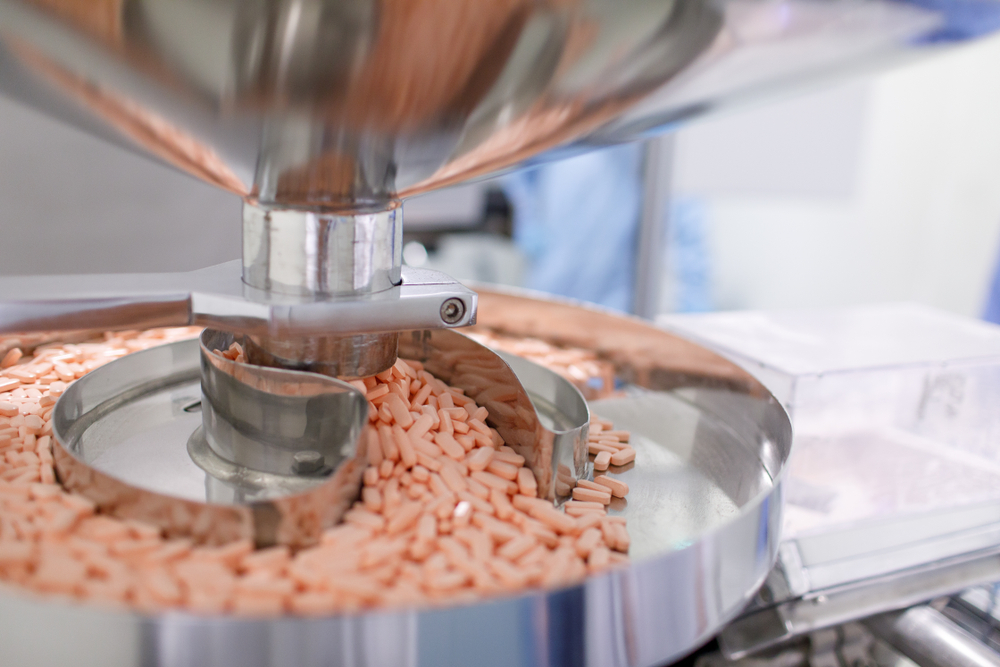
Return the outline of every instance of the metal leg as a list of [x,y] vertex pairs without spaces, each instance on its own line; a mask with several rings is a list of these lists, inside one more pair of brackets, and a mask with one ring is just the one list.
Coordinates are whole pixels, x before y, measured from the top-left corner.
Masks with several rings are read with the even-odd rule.
[[665,263],[665,242],[668,226],[667,215],[670,197],[670,186],[675,139],[672,134],[647,140],[644,147],[643,166],[643,201],[636,243],[636,265],[633,302],[633,313],[643,318],[652,319],[659,313],[660,291]]
[[863,622],[871,632],[922,667],[1000,667],[1000,655],[985,646],[970,634],[932,607],[918,606],[904,611],[890,612],[872,617]]

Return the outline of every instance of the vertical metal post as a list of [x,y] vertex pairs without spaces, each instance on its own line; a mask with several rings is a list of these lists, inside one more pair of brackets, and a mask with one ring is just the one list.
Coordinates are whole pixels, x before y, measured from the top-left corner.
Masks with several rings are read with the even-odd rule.
[[672,133],[647,140],[644,146],[642,169],[642,184],[643,198],[638,231],[636,239],[636,257],[632,313],[650,320],[659,313],[661,288],[666,264],[666,244],[671,183],[675,139]]

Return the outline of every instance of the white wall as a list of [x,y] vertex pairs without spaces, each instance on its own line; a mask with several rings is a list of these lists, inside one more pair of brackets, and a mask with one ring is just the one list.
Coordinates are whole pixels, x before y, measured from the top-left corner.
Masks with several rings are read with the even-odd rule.
[[714,306],[722,309],[824,306],[909,299],[968,315],[979,315],[1000,246],[1000,39],[991,39],[871,78],[695,124],[679,134],[674,187],[676,197],[694,197],[705,202]]
[[241,200],[157,163],[105,143],[0,96],[0,275],[20,274],[149,272],[193,270],[241,256]]

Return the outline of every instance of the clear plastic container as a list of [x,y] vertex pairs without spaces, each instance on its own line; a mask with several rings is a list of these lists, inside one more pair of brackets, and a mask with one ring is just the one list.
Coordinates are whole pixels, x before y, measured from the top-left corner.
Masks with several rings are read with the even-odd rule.
[[818,311],[742,312],[664,316],[658,323],[722,353],[758,376],[785,406],[793,422],[794,444],[786,487],[785,540],[854,523],[1000,499],[1000,327],[915,304],[892,304]]

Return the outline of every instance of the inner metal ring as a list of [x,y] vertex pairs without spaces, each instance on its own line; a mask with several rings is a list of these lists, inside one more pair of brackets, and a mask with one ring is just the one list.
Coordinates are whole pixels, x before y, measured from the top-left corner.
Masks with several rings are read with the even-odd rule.
[[[93,371],[70,386],[56,405],[53,415],[55,468],[64,487],[94,500],[104,513],[158,525],[168,537],[182,536],[213,545],[249,538],[258,545],[281,544],[298,547],[316,542],[322,529],[336,522],[357,496],[366,456],[361,430],[367,421],[367,401],[355,387],[325,376],[238,364],[211,351],[232,342],[230,335],[206,330],[200,340],[181,341],[126,356]],[[303,451],[321,456],[326,464],[314,470],[300,471]]]
[[[360,492],[360,477],[367,462],[366,441],[361,432],[368,420],[367,399],[351,385],[323,375],[242,364],[215,353],[233,345],[233,335],[206,329],[199,340],[181,341],[124,357],[97,369],[73,384],[56,405],[53,422],[56,469],[65,487],[93,499],[105,513],[159,525],[169,536],[189,536],[200,542],[219,543],[248,538],[260,546],[278,543],[301,547],[316,542],[322,530],[336,523]],[[493,415],[490,422],[536,473],[540,496],[552,498],[568,494],[574,480],[587,473],[586,440],[590,414],[581,395],[568,381],[549,370],[515,357],[506,362],[497,353],[454,331],[414,331],[405,335],[405,356],[422,361],[433,374],[481,401]],[[518,374],[534,389],[526,391]]]

